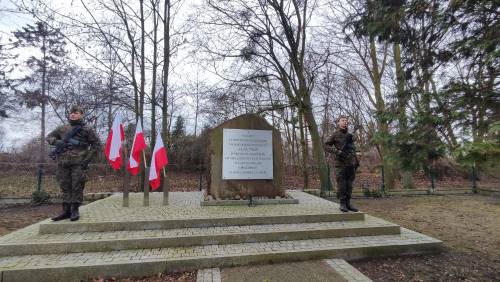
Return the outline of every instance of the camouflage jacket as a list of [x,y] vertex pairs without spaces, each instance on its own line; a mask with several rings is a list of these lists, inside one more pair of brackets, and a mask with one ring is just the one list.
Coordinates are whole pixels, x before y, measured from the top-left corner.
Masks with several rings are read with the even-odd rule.
[[[92,158],[96,155],[100,147],[100,142],[98,137],[94,130],[82,122],[83,127],[79,131],[73,138],[80,142],[81,145],[73,146],[75,145],[68,146],[57,158],[58,161],[86,162],[90,162]],[[47,135],[47,142],[51,145],[55,145],[58,140],[63,140],[68,132],[70,132],[75,125],[67,124],[58,127]]]
[[[333,154],[335,158],[335,166],[338,167],[352,166],[357,167],[359,164],[356,154],[353,135],[347,132],[347,130],[338,129],[329,137],[325,143],[325,151]],[[344,151],[346,157],[344,158],[341,157],[341,152]]]

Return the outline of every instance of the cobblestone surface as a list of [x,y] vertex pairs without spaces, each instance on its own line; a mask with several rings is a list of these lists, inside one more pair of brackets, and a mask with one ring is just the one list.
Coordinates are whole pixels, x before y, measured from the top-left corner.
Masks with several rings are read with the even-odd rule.
[[326,263],[329,265],[338,273],[348,281],[351,282],[372,282],[372,280],[370,279],[358,270],[344,260],[342,259],[329,259],[324,261],[328,262]]
[[431,243],[439,243],[440,241],[416,232],[401,228],[401,235],[391,235],[335,238],[307,240],[265,242],[222,245],[214,245],[168,248],[125,250],[118,251],[41,255],[18,256],[6,257],[0,257],[0,271],[12,269],[22,269],[46,267],[87,266],[102,264],[154,261],[172,261],[181,259],[215,257],[228,256],[251,255],[312,250],[339,250],[348,248],[373,247],[392,245],[405,245]]
[[247,206],[213,206],[203,207],[199,204],[202,198],[202,192],[173,192],[169,193],[169,206],[162,206],[163,193],[150,193],[150,207],[142,207],[143,199],[143,193],[130,193],[130,204],[128,208],[122,208],[122,198],[121,194],[117,194],[102,200],[94,202],[82,207],[81,218],[79,222],[127,221],[138,220],[156,220],[179,219],[232,217],[259,216],[290,215],[330,213],[341,213],[338,209],[337,204],[303,192],[290,190],[286,192],[293,197],[299,200],[299,204],[258,205],[249,209]]

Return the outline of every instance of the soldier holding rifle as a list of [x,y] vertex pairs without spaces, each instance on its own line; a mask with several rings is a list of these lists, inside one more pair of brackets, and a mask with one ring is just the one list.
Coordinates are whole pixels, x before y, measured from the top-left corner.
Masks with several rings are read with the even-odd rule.
[[98,137],[94,130],[87,126],[83,120],[83,110],[77,106],[73,106],[68,117],[69,123],[58,127],[47,136],[47,142],[54,146],[54,150],[48,155],[57,161],[57,176],[63,196],[62,213],[52,218],[52,220],[57,221],[70,218],[71,222],[79,219],[79,207],[83,201],[83,192],[87,175],[87,169],[90,162],[97,152],[100,145]]
[[340,210],[343,212],[353,211],[355,212],[359,210],[351,204],[352,188],[356,170],[359,166],[359,162],[356,153],[352,134],[348,132],[348,119],[344,116],[340,116],[337,121],[337,129],[328,139],[325,143],[325,151],[326,151],[334,155],[335,159],[335,167],[338,193],[337,196],[340,200]]

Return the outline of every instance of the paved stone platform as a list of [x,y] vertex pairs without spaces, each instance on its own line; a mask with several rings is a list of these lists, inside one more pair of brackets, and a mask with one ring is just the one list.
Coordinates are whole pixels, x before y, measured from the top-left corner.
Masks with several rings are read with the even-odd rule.
[[[150,275],[156,273],[219,267],[328,258],[355,259],[378,256],[437,252],[441,245],[441,241],[362,213],[340,213],[337,204],[297,191],[288,191],[300,199],[298,205],[271,205],[250,207],[240,206],[201,207],[201,192],[170,193],[170,206],[161,206],[162,193],[151,193],[151,207],[142,207],[142,195],[132,194],[130,208],[122,208],[120,194],[90,204],[82,208],[80,222],[62,222],[54,223],[46,220],[4,236],[0,238],[0,282],[15,281],[30,281],[35,277],[40,281],[75,281],[97,277],[125,277]],[[78,227],[99,224],[107,227],[117,222],[130,225],[149,222],[143,230],[113,230],[98,232],[75,232],[52,234],[39,234],[43,226],[61,228],[56,230],[63,231],[68,226]],[[265,219],[286,219],[284,223],[255,223],[254,218]],[[216,220],[225,224],[221,226],[204,226],[204,222]],[[182,221],[201,226],[180,227],[173,223]],[[149,225],[154,221],[166,223],[164,225]],[[293,222],[285,222],[294,218]]]
[[287,205],[258,205],[253,207],[241,206],[201,206],[202,192],[178,192],[170,193],[168,206],[162,206],[162,193],[152,193],[150,197],[150,207],[142,207],[143,198],[141,193],[130,193],[130,207],[123,209],[121,195],[115,195],[82,207],[81,219],[77,222],[62,221],[58,222],[45,221],[40,224],[40,233],[57,233],[103,231],[132,230],[179,228],[238,225],[275,224],[356,220],[364,220],[364,214],[360,212],[356,213],[343,213],[338,210],[338,205],[315,196],[298,191],[287,191],[293,198],[299,200],[299,204]]
[[[161,193],[150,193],[150,207],[143,207],[143,193],[129,193],[130,205],[127,209],[122,207],[122,198],[121,194],[116,194],[107,198],[91,203],[82,207],[82,218],[76,223],[92,223],[97,222],[162,220],[177,219],[200,219],[228,217],[236,217],[294,215],[309,215],[329,213],[336,214],[346,214],[338,211],[338,205],[315,196],[298,191],[290,190],[286,192],[299,200],[299,204],[283,205],[258,205],[253,207],[241,206],[201,206],[202,196],[202,192],[169,192],[169,206],[162,206],[163,197]],[[54,225],[65,223],[65,222],[50,223]]]

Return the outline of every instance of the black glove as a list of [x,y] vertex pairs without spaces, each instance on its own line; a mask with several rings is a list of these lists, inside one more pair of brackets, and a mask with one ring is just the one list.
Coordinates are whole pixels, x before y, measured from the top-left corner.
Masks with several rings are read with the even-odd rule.
[[91,161],[85,160],[81,162],[81,167],[83,170],[87,170],[88,168],[88,166],[90,162]]
[[337,155],[339,159],[343,160],[347,159],[348,155],[346,152],[342,151],[339,151],[341,152]]
[[81,142],[73,138],[71,138],[68,140],[68,144],[69,143],[74,146],[78,146],[81,145]]

